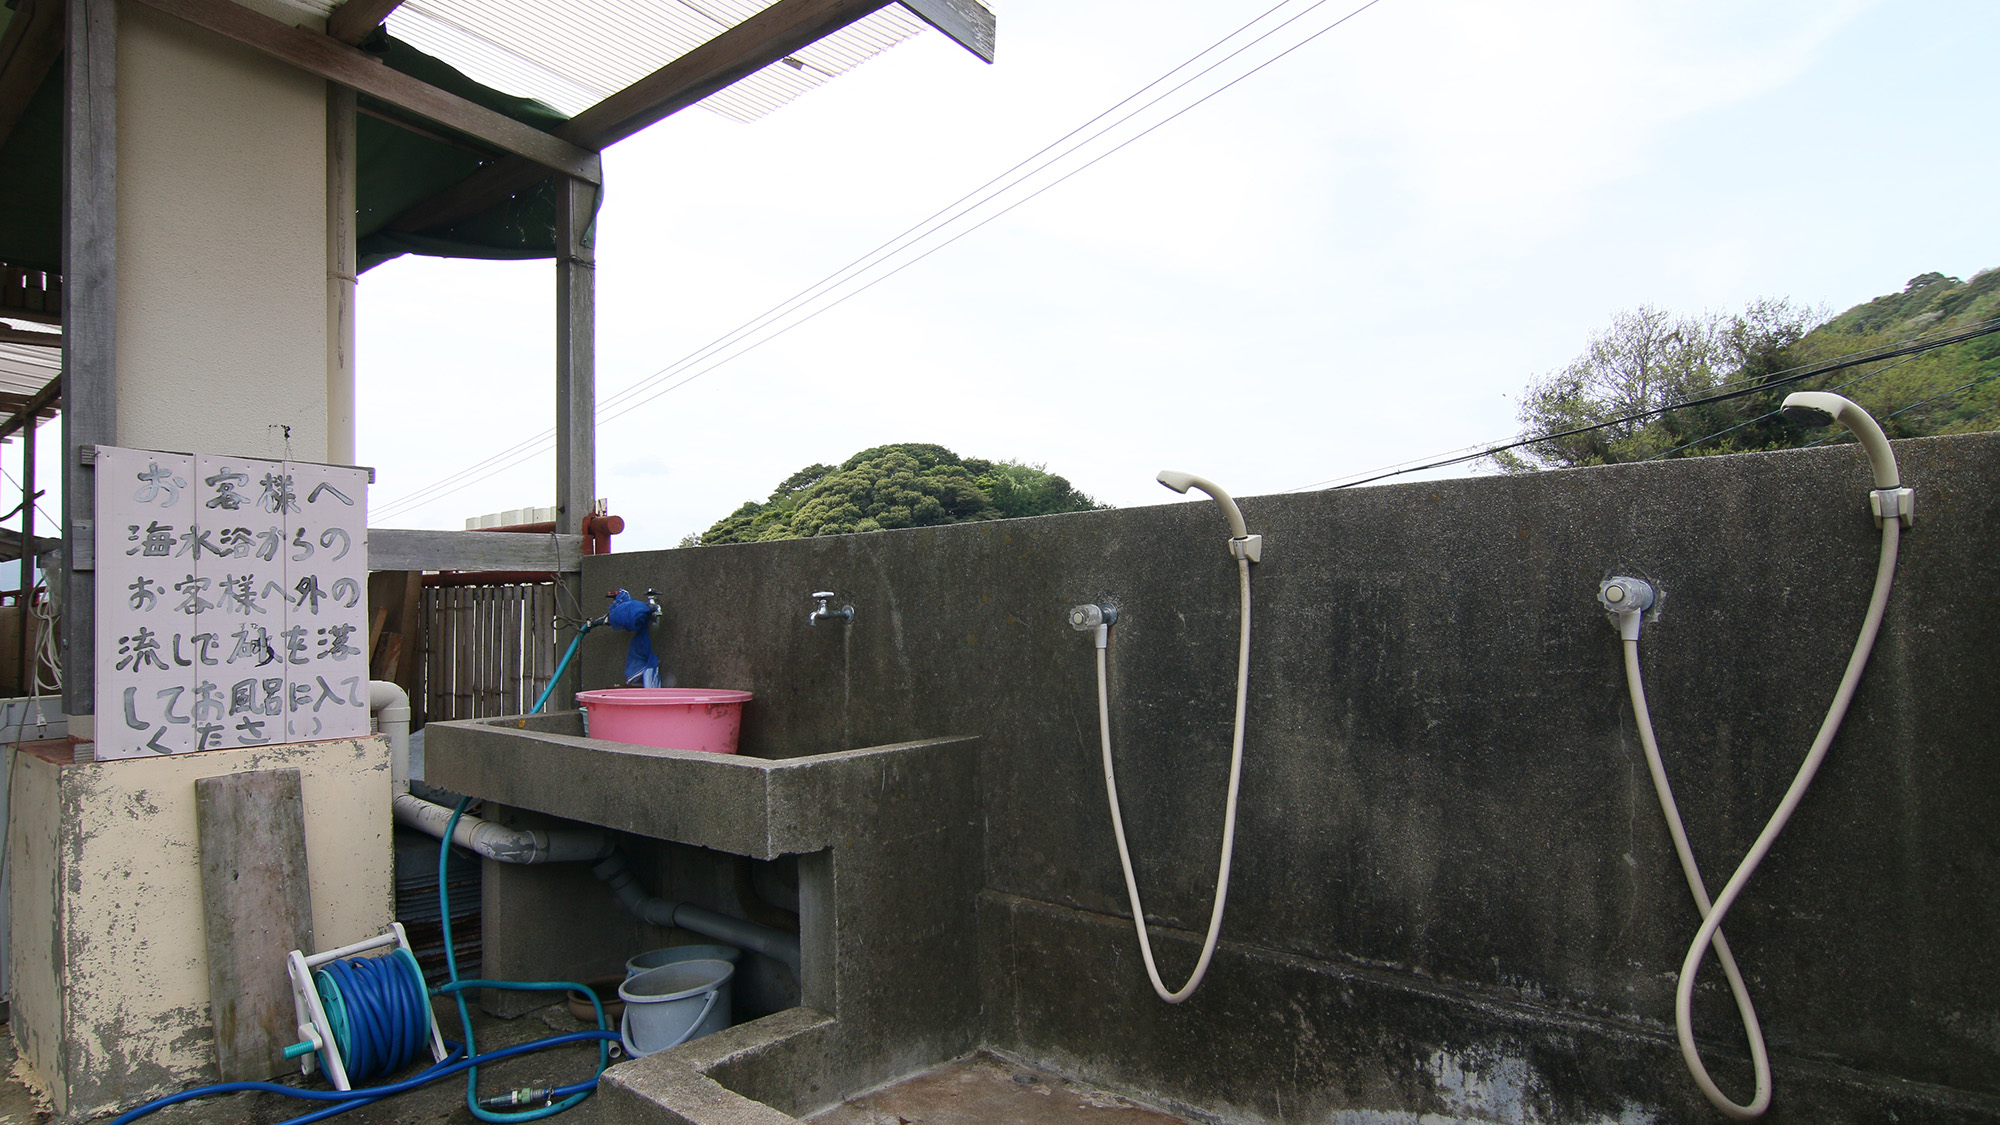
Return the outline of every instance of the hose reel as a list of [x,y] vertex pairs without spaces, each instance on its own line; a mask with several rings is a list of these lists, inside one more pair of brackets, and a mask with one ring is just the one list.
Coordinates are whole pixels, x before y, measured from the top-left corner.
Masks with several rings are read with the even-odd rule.
[[[353,1081],[386,1076],[410,1064],[427,1044],[434,1062],[443,1062],[449,1056],[430,1004],[429,990],[401,924],[393,921],[387,934],[310,956],[294,949],[286,957],[301,1041],[285,1049],[285,1057],[301,1059],[301,1073],[308,1075],[323,1067],[336,1090],[351,1091]],[[375,956],[361,956],[382,949],[389,952]]]

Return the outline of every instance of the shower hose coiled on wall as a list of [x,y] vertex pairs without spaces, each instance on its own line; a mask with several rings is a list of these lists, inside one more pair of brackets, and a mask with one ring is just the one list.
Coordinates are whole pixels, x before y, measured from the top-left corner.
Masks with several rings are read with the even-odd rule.
[[[1879,562],[1871,599],[1858,637],[1833,700],[1806,757],[1777,808],[1712,904],[1695,859],[1666,775],[1650,717],[1641,676],[1636,636],[1622,641],[1630,697],[1651,776],[1682,869],[1703,920],[1685,956],[1679,973],[1675,1014],[1679,1047],[1692,1077],[1712,1105],[1733,1119],[1748,1120],[1762,1115],[1769,1106],[1772,1093],[1770,1065],[1761,1027],[1739,968],[1719,927],[1803,798],[1840,727],[1879,633],[1897,563],[1901,525],[1894,516],[1883,520]],[[1712,945],[1727,979],[1751,1050],[1756,1090],[1750,1103],[1738,1104],[1722,1093],[1707,1071],[1693,1036],[1691,1013],[1694,986],[1704,952]]]
[[1153,953],[1123,825],[1114,772],[1110,732],[1106,647],[1099,645],[1096,655],[1098,699],[1103,766],[1113,829],[1146,972],[1156,993],[1167,1003],[1179,1003],[1193,994],[1203,979],[1214,954],[1225,909],[1232,858],[1244,741],[1248,662],[1251,630],[1250,559],[1238,556],[1241,607],[1236,702],[1232,748],[1219,867],[1211,917],[1199,959],[1187,982],[1179,990],[1169,990],[1160,977]]

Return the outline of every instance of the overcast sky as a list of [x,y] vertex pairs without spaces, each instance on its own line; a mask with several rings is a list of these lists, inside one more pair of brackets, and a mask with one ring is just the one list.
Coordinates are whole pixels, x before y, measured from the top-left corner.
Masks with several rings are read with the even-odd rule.
[[[672,546],[804,466],[891,441],[934,441],[967,456],[1043,463],[1098,498],[1121,506],[1178,501],[1151,481],[1162,466],[1200,472],[1242,496],[1285,491],[1515,433],[1514,398],[1529,379],[1565,364],[1616,311],[1645,302],[1694,313],[1779,295],[1840,310],[1932,269],[1963,277],[2000,263],[1990,46],[2000,39],[2000,6],[1985,0],[1691,2],[1380,0],[1366,11],[839,307],[600,427],[597,489],[628,522],[619,550]],[[877,246],[1221,39],[1276,0],[998,0],[998,62],[991,67],[928,31],[752,125],[690,109],[609,150],[597,247],[599,399],[652,376]],[[395,501],[553,424],[553,266],[404,258],[365,274],[359,290],[360,461],[377,467],[377,526],[459,527],[468,515],[553,502],[553,459],[547,453],[416,509],[394,513]],[[1358,1],[1333,0],[945,232],[993,214],[1331,23]],[[1309,7],[1292,0],[1259,31]]]

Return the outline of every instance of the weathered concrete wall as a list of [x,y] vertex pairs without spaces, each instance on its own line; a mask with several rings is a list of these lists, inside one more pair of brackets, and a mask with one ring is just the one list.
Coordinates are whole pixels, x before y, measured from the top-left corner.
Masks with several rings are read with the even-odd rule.
[[[796,1008],[739,1028],[729,1040],[758,1061],[729,1076],[736,1094],[757,1098],[788,1112],[816,1107],[973,1049],[980,1039],[978,899],[982,885],[980,767],[976,740],[948,738],[778,760],[620,745],[583,739],[578,715],[570,713],[525,721],[503,719],[434,723],[427,728],[427,779],[454,790],[630,834],[619,844],[638,880],[652,893],[744,918],[738,903],[702,887],[710,864],[671,854],[701,849],[763,861],[792,856],[797,866],[801,971]],[[613,896],[578,863],[515,868],[486,867],[497,886],[482,924],[487,961],[519,979],[559,979],[563,970],[602,971],[638,951],[629,927],[601,928],[596,922]],[[657,1080],[676,1084],[691,1056],[677,1049],[619,1065],[603,1083],[610,1122],[666,1121],[644,1092]],[[634,848],[634,836],[657,846]]]
[[[1233,690],[1236,583],[1220,516],[1206,503],[795,542],[587,559],[585,588],[658,586],[669,609],[656,643],[679,683],[755,690],[745,750],[780,756],[953,733],[983,736],[985,1042],[1113,1086],[1239,1121],[1403,1121],[1423,1112],[1507,1121],[1711,1120],[1672,1043],[1673,980],[1696,919],[1656,806],[1624,693],[1618,640],[1593,600],[1599,578],[1618,570],[1651,577],[1667,597],[1642,646],[1655,718],[1698,857],[1717,888],[1788,784],[1839,679],[1867,598],[1877,548],[1862,457],[1842,448],[1245,500],[1250,527],[1267,537],[1258,568],[1249,732],[1235,873],[1222,950],[1202,992],[1178,1008],[1153,998],[1135,951],[1099,773],[1091,643],[1060,620],[1067,605],[1114,598],[1124,610],[1111,646],[1111,702],[1127,826],[1170,979],[1190,968],[1214,879]],[[1978,435],[1898,444],[1919,507],[1880,645],[1820,779],[1726,927],[1749,979],[1779,1070],[1774,1120],[2000,1120],[2000,882],[1990,805],[2000,786],[2000,693],[1991,689],[1999,647],[2000,436]],[[1748,1094],[1740,1031],[1712,961],[1697,997],[1697,1029],[1726,1088]],[[807,593],[832,588],[857,607],[850,628],[806,627]],[[586,683],[614,683],[623,653],[607,632],[585,643]]]
[[333,948],[385,931],[394,901],[387,741],[372,738],[61,766],[19,754],[16,771],[12,861],[16,874],[9,907],[20,992],[10,1017],[20,1048],[62,1113],[82,1117],[165,1093],[216,1074],[194,781],[253,770],[297,769],[301,772],[314,937],[319,948]]

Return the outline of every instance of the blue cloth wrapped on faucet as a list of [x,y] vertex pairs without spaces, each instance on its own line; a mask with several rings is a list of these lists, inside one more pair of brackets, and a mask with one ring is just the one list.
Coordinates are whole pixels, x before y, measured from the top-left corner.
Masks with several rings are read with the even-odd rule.
[[644,686],[658,686],[658,659],[651,646],[650,627],[656,614],[656,607],[651,603],[634,598],[622,587],[614,597],[607,615],[607,623],[615,628],[634,633],[628,649],[625,673],[627,683],[642,682]]

